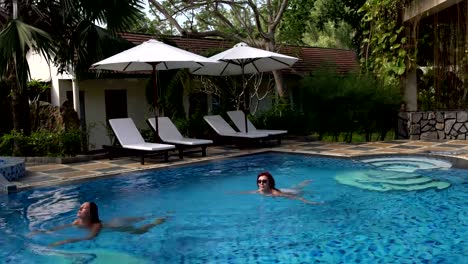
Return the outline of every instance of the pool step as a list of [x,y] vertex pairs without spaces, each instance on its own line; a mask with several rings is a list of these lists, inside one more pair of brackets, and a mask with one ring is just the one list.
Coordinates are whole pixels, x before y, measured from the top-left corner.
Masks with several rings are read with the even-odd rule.
[[431,178],[412,173],[399,173],[386,171],[368,170],[358,170],[360,171],[343,172],[336,175],[335,178],[339,183],[373,191],[381,191],[381,192],[398,190],[399,191],[419,191],[434,188],[439,190],[446,189],[452,185],[448,182],[440,181],[431,179]]
[[382,157],[380,158],[374,158],[364,159],[360,160],[360,161],[371,165],[382,170],[404,172],[413,172],[420,169],[445,169],[453,167],[451,163],[443,160],[426,157]]
[[4,174],[0,173],[0,191],[1,193],[5,193],[7,194],[12,193],[17,191],[17,186],[8,181],[3,175]]

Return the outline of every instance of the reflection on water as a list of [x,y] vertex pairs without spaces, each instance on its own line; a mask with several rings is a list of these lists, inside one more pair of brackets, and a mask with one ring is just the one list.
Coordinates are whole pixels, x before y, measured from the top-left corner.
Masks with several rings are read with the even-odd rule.
[[[33,201],[27,208],[27,216],[29,223],[30,229],[46,228],[50,220],[60,218],[60,215],[68,213],[74,210],[78,210],[80,204],[79,197],[79,192],[75,191],[73,187],[63,187],[53,190],[45,191],[34,191],[30,196],[31,201]],[[40,226],[36,226],[36,224],[40,224]]]

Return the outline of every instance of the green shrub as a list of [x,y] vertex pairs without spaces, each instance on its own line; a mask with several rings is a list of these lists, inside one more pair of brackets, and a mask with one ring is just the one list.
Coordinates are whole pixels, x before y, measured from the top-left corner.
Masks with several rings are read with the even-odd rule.
[[287,129],[290,134],[299,135],[307,135],[311,130],[306,117],[303,112],[296,111],[292,109],[290,105],[282,102],[274,104],[270,110],[263,112],[256,116],[250,116],[249,118],[257,129],[280,129],[284,130]]
[[[29,151],[28,150],[28,139],[22,132],[18,132],[13,130],[10,134],[5,134],[1,137],[0,138],[0,155],[7,156],[26,156]],[[14,149],[14,145],[15,141],[23,148],[18,148],[22,151],[21,152],[15,153],[13,153]]]
[[305,77],[301,84],[303,95],[302,109],[310,126],[311,131],[318,133],[320,140],[323,136],[329,135],[338,140],[341,134],[345,134],[345,141],[351,142],[353,133],[360,133],[364,134],[367,140],[371,140],[371,135],[376,132],[380,134],[380,138],[384,138],[388,131],[395,127],[396,123],[397,113],[401,101],[401,97],[399,93],[398,84],[385,84],[371,76],[355,74],[340,75],[333,72],[322,72],[313,76]]
[[27,143],[31,148],[33,156],[60,156],[61,152],[60,141],[60,133],[54,133],[42,131],[38,131],[32,133],[27,139]]
[[79,130],[69,130],[71,131],[66,131],[62,133],[59,135],[60,141],[60,153],[65,156],[74,156],[81,151],[81,146],[82,132]]
[[[32,133],[29,137],[20,132],[12,131],[8,134],[4,134],[0,139],[0,155],[11,156],[74,156],[81,151],[81,140],[82,134],[80,130],[69,130],[71,131],[57,132],[37,131]],[[15,141],[21,146],[19,153],[14,153],[13,145]]]

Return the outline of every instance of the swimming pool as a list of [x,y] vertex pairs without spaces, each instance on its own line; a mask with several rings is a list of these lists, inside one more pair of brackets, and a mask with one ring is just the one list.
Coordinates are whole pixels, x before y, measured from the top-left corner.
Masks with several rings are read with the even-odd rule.
[[[315,261],[329,263],[349,262],[380,263],[464,263],[468,250],[468,202],[468,174],[466,170],[452,169],[418,170],[414,172],[438,181],[450,182],[450,187],[442,190],[431,188],[421,191],[403,191],[377,192],[338,183],[335,176],[351,172],[375,173],[379,171],[367,164],[357,161],[275,153],[268,153],[189,166],[131,174],[79,184],[37,189],[0,197],[0,259],[5,263],[233,263],[309,263]],[[71,222],[80,204],[88,200],[96,201],[99,206],[101,218],[105,221],[117,217],[144,216],[151,220],[159,216],[169,216],[167,222],[141,235],[137,235],[103,230],[96,239],[52,248],[46,247],[49,243],[81,234],[82,230],[71,229],[28,237],[30,230],[52,227]],[[305,180],[313,180],[304,190],[303,196],[309,200],[326,202],[321,205],[308,205],[296,200],[266,197],[241,192],[256,189],[256,173],[268,169],[275,177],[278,188],[288,188]]]

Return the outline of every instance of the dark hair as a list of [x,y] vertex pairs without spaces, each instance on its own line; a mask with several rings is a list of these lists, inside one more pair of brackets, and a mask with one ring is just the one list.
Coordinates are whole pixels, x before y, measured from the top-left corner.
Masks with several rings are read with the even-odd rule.
[[101,222],[99,218],[98,208],[95,202],[89,202],[90,208],[90,222],[93,223],[99,223]]
[[268,171],[264,171],[264,172],[259,173],[257,177],[257,186],[258,184],[258,179],[262,176],[266,176],[268,179],[268,184],[270,189],[274,189],[279,191],[279,190],[275,188],[275,181],[273,177]]

